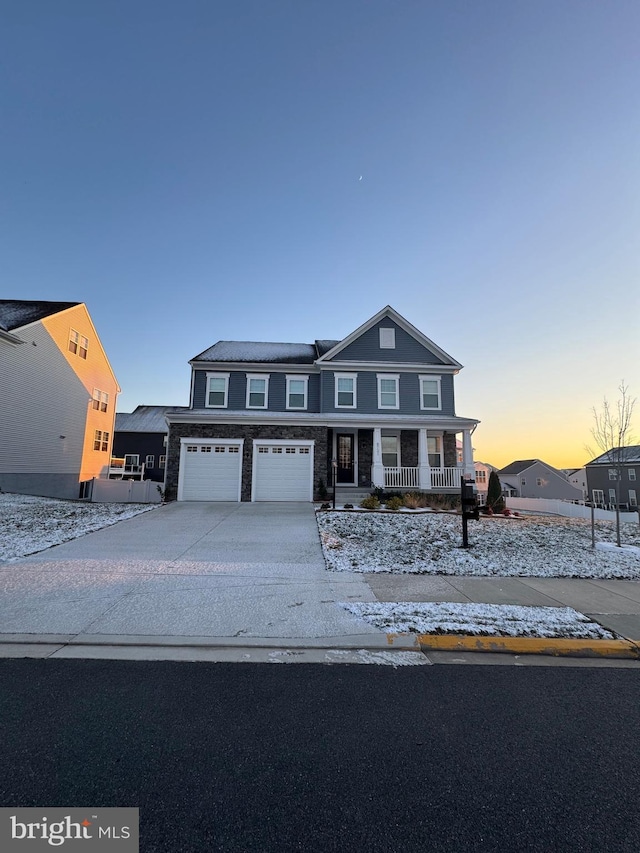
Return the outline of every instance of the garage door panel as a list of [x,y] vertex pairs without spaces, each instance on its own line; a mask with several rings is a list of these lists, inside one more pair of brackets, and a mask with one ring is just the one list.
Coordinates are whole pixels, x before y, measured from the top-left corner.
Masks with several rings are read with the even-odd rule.
[[182,481],[182,500],[218,501],[237,501],[239,497],[239,488],[241,472],[241,453],[239,447],[219,444],[187,446],[181,473]]
[[254,474],[254,501],[311,501],[312,464],[313,456],[311,447],[292,445],[279,447],[259,446],[255,455]]

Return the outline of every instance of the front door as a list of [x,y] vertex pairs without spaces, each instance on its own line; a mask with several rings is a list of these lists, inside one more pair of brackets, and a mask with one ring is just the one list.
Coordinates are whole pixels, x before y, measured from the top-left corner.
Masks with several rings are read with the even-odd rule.
[[336,447],[337,465],[336,480],[338,484],[354,484],[354,434],[336,434]]

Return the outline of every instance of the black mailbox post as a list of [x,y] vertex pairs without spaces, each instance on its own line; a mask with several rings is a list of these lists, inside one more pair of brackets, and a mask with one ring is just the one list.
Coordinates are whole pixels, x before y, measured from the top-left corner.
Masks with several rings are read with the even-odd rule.
[[467,480],[462,476],[461,481],[462,526],[463,530],[463,548],[469,548],[468,537],[468,531],[467,524],[469,519],[479,520],[479,509],[474,488],[475,480]]

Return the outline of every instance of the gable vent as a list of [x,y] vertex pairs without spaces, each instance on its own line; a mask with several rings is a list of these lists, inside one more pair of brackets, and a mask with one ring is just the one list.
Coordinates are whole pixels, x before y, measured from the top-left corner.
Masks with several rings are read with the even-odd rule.
[[379,327],[380,344],[380,348],[395,349],[395,328],[391,328]]

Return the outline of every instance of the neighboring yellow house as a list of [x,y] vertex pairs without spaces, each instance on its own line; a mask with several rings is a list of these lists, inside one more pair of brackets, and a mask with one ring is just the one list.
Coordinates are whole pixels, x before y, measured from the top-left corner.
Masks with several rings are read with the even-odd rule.
[[117,395],[121,390],[84,303],[11,300],[0,300],[0,488],[4,491],[76,499],[84,492],[83,482],[107,473],[111,456]]

